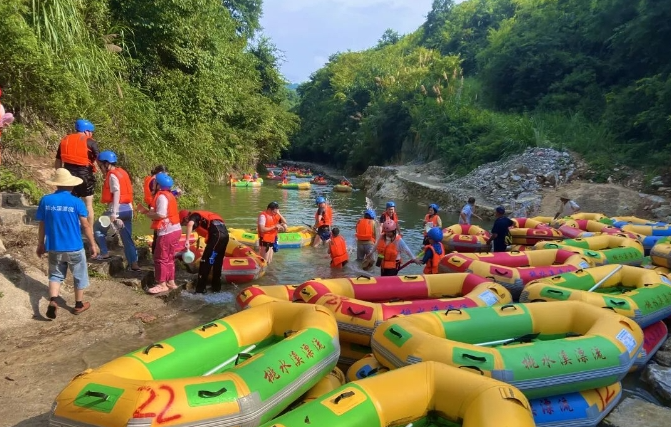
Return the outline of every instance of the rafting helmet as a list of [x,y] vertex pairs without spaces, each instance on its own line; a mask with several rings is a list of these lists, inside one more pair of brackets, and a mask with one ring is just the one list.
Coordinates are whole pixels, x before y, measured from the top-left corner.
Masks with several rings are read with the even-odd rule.
[[427,237],[435,242],[442,242],[443,238],[443,231],[438,227],[432,227],[427,233]]
[[384,232],[389,232],[396,231],[397,227],[395,222],[392,220],[390,219],[385,221],[382,227]]
[[279,209],[279,204],[277,202],[273,201],[267,205],[267,209]]
[[98,161],[111,163],[112,164],[116,164],[117,162],[117,155],[112,151],[106,150],[99,153],[98,157]]
[[179,216],[180,224],[182,224],[184,225],[190,214],[190,211],[186,210],[180,210],[179,212]]
[[368,210],[364,211],[364,215],[366,215],[371,219],[375,219],[376,215],[375,211],[372,209],[366,209]]
[[439,210],[439,206],[436,204],[431,204],[427,207],[434,210],[435,214],[438,214]]
[[386,207],[387,209],[390,208],[394,207],[394,208],[396,207],[395,203],[396,202],[390,201],[386,203]]
[[169,189],[173,186],[174,182],[172,177],[171,177],[165,173],[160,173],[158,174],[157,174],[155,179],[157,184],[158,184],[159,188],[164,189]]
[[326,199],[324,197],[321,196],[317,197],[315,201],[317,206],[318,205],[322,203],[326,203]]
[[95,129],[94,125],[88,120],[84,119],[79,119],[75,121],[75,130],[78,132],[83,132],[88,131],[93,132]]

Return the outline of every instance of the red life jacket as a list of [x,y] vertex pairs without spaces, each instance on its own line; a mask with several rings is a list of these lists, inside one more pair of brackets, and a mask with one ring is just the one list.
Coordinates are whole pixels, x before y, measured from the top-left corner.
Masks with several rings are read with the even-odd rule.
[[[431,215],[427,214],[424,219],[425,223],[429,223],[429,221],[432,225],[432,229],[434,227],[438,227],[439,225],[439,217],[437,214]],[[426,237],[427,232],[425,229],[424,234]]]
[[332,226],[333,221],[332,220],[333,216],[333,212],[331,207],[329,205],[325,205],[324,212],[322,215],[322,219],[319,223],[319,217],[318,210],[315,214],[315,221],[318,225],[318,227],[328,225],[328,226]]
[[170,190],[161,190],[156,193],[153,202],[153,206],[156,206],[157,200],[160,195],[164,195],[168,201],[168,205],[167,214],[166,218],[153,220],[152,223],[151,228],[157,230],[165,227],[165,220],[167,219],[171,225],[180,224],[179,211],[176,199]]
[[60,141],[60,155],[63,163],[82,166],[94,166],[88,156],[89,151],[87,142],[89,138],[83,131],[78,133],[68,134]]
[[380,238],[377,245],[377,249],[378,255],[383,255],[383,261],[381,267],[384,269],[393,269],[397,268],[397,260],[399,253],[398,248],[396,244],[401,237],[398,234],[393,242],[387,243],[384,237]]
[[102,190],[101,199],[101,203],[109,203],[113,202],[113,195],[110,189],[110,176],[113,175],[118,179],[120,192],[119,203],[132,203],[133,199],[133,190],[132,183],[128,174],[124,169],[117,167],[112,170],[108,171],[106,175]]
[[330,254],[332,259],[331,264],[332,267],[340,267],[344,261],[348,261],[348,256],[345,239],[341,235],[336,237],[332,237],[330,247]]
[[[263,242],[270,243],[274,243],[278,233],[276,229],[269,231],[263,232],[260,226],[258,226],[257,231],[260,238]],[[259,215],[264,215],[266,219],[265,227],[273,227],[278,223],[278,219],[276,215],[271,214],[266,211],[262,211]]]
[[362,218],[357,221],[355,236],[357,240],[362,241],[366,241],[375,242],[374,237],[374,221],[366,218]]
[[144,198],[144,202],[149,206],[147,207],[152,207],[152,205],[154,198],[150,184],[155,178],[155,175],[151,175],[153,176],[148,176],[144,178],[143,184]]
[[435,249],[430,245],[424,246],[424,252],[431,248],[433,256],[425,265],[423,272],[425,274],[438,274],[438,268],[440,261],[445,255],[445,249],[442,243],[440,245],[442,250],[442,254],[440,255],[437,254]]
[[207,240],[209,234],[208,230],[212,221],[219,221],[224,222],[223,218],[217,214],[212,212],[206,211],[192,211],[191,214],[196,214],[200,215],[201,219],[197,225],[195,230],[197,234],[198,234]]

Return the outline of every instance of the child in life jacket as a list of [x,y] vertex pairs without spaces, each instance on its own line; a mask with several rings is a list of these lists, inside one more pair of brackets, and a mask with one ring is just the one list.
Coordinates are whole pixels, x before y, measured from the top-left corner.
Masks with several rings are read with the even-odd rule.
[[427,233],[426,237],[429,242],[423,249],[416,260],[417,263],[425,265],[423,272],[425,274],[437,274],[440,261],[445,255],[445,249],[442,243],[443,237],[443,233],[440,227],[432,227]]
[[382,226],[382,234],[377,243],[376,248],[378,255],[376,266],[381,267],[381,276],[396,276],[401,268],[402,255],[406,255],[411,261],[417,263],[417,261],[405,242],[397,232],[397,228],[396,224],[392,219],[388,219]]
[[339,235],[339,228],[335,227],[331,230],[331,238],[329,242],[329,247],[328,252],[331,257],[331,268],[342,268],[347,264],[349,259],[347,249],[346,242],[343,237]]

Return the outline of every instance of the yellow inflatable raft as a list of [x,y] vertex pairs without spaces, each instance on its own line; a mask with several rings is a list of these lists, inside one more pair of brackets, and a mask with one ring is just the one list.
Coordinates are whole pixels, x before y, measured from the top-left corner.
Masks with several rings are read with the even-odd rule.
[[294,298],[294,292],[298,285],[267,285],[269,286],[252,285],[239,292],[236,297],[236,304],[238,309],[243,310],[258,305],[277,300],[291,302]]
[[56,398],[51,417],[51,425],[125,427],[129,425],[168,426],[258,425],[270,420],[311,388],[334,368],[339,354],[336,323],[329,311],[320,306],[274,302],[234,314],[122,356],[96,369],[88,369],[75,377]]
[[643,343],[643,332],[636,322],[613,312],[580,302],[564,301],[530,304],[519,304],[417,314],[388,320],[375,329],[371,345],[375,357],[385,366],[395,368],[423,361],[436,361],[457,367],[465,365],[485,376],[490,376],[516,386],[530,398],[548,396],[607,386],[620,381],[631,368]]
[[644,249],[642,243],[637,240],[624,236],[602,234],[596,236],[572,239],[568,239],[558,242],[541,242],[535,245],[534,249],[563,249],[579,253],[593,266],[597,266],[611,264],[642,265],[644,254]]
[[660,267],[671,268],[671,239],[667,238],[663,238],[652,247],[650,251],[650,256],[652,264]]
[[[288,227],[286,231],[278,233],[278,237],[277,242],[279,249],[299,248],[309,246],[315,233],[311,229],[304,226],[294,226],[292,227]],[[259,244],[259,238],[255,230],[249,230],[234,228],[228,228],[229,235],[241,243],[254,248],[258,248]]]
[[438,425],[461,425],[465,427],[531,427],[535,426],[529,402],[519,390],[512,386],[489,378],[473,374],[466,369],[460,369],[433,362],[425,362],[346,384],[334,391],[294,410],[262,426],[265,427],[304,427],[308,425],[321,427],[384,426],[434,425],[427,422],[434,418]]

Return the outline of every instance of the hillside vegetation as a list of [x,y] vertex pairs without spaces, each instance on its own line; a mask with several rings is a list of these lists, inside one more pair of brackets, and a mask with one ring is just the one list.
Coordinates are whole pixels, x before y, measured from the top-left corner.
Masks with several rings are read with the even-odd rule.
[[465,173],[482,163],[534,146],[568,149],[583,154],[593,167],[595,180],[602,181],[616,174],[613,164],[626,164],[645,169],[649,174],[663,172],[671,157],[671,54],[666,41],[671,40],[671,0],[468,0],[457,5],[451,0],[435,0],[424,24],[416,32],[402,37],[389,29],[374,47],[362,52],[334,53],[328,63],[297,89],[301,100],[295,109],[303,124],[291,142],[290,158],[322,162],[353,171],[362,171],[369,165],[404,161],[441,159],[452,172]]
[[201,195],[207,181],[221,177],[229,170],[253,168],[258,161],[277,158],[289,144],[289,136],[297,129],[298,119],[288,109],[286,83],[278,71],[278,54],[272,43],[258,34],[262,0],[1,0],[0,6],[0,83],[6,87],[2,102],[18,119],[2,136],[3,156],[6,164],[19,155],[32,152],[52,156],[61,137],[73,129],[73,122],[81,116],[96,124],[95,138],[103,149],[111,149],[121,156],[120,163],[136,177],[143,177],[158,163],[168,164],[178,183],[192,196]]

